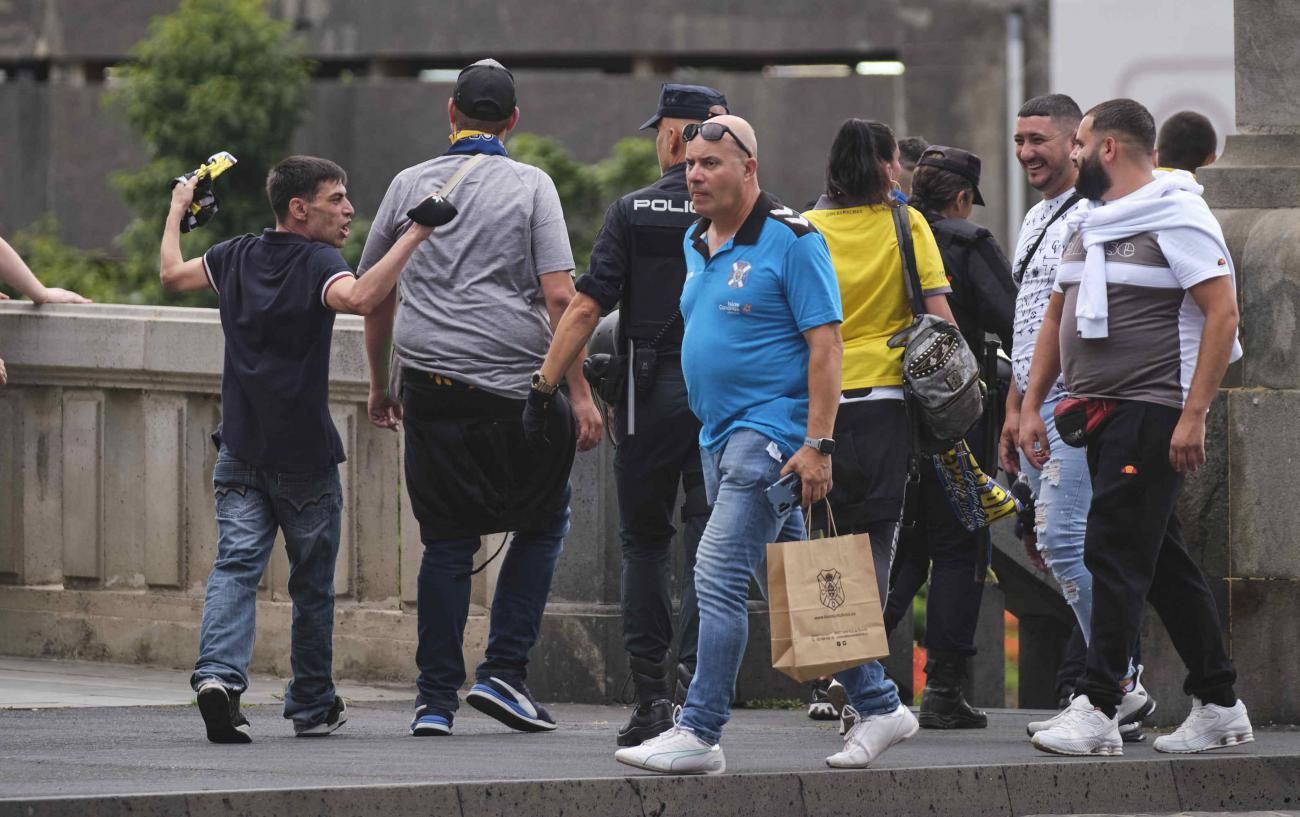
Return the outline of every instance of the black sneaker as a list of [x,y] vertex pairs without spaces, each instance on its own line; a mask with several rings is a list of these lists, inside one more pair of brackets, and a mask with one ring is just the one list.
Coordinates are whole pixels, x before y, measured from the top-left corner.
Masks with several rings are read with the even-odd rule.
[[557,725],[548,712],[535,701],[524,683],[520,682],[514,687],[494,676],[474,684],[466,698],[466,703],[515,730],[527,732],[554,731]]
[[294,721],[294,728],[295,736],[302,737],[316,737],[329,735],[347,721],[345,701],[340,697],[336,695],[333,705],[323,720],[313,723]]
[[808,706],[807,714],[810,719],[817,720],[835,720],[839,718],[839,713],[827,694],[830,684],[830,679],[819,679],[813,682],[812,694]]
[[240,711],[239,702],[239,693],[230,691],[217,680],[208,680],[201,685],[197,693],[197,704],[204,721],[208,740],[214,743],[234,744],[239,743],[245,744],[252,742],[250,724]]
[[646,705],[637,705],[629,721],[617,734],[617,745],[624,747],[636,746],[674,727],[674,704],[666,699],[660,699]]

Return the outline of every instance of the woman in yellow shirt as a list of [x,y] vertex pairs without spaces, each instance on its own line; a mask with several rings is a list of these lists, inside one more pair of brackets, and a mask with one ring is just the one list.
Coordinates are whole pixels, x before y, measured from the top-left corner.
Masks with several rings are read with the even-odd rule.
[[[877,122],[851,118],[842,125],[831,147],[825,192],[805,216],[825,236],[839,281],[844,319],[840,329],[844,345],[841,402],[836,420],[831,501],[840,533],[865,532],[870,536],[881,600],[885,599],[911,453],[911,437],[902,388],[902,350],[888,348],[887,339],[913,322],[893,219],[894,189],[900,169],[898,148],[891,128]],[[916,722],[909,713],[902,720],[889,714],[898,703],[897,690],[876,661],[850,672],[867,672],[868,700],[854,700],[846,722],[855,721],[860,748],[872,757],[915,732]],[[926,220],[918,213],[910,210],[910,227],[927,311],[953,321],[946,299],[948,286],[940,253]]]

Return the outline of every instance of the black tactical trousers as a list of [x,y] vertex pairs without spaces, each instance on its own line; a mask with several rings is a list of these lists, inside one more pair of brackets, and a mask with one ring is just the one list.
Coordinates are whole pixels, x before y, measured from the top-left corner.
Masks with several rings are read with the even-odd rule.
[[[694,584],[695,553],[710,512],[705,498],[699,447],[700,424],[688,407],[686,387],[677,358],[664,358],[659,361],[658,376],[649,393],[637,398],[634,435],[626,435],[626,405],[619,406],[616,426],[622,439],[614,460],[619,505],[622,546],[622,599],[625,647],[631,656],[657,662],[667,657],[676,630],[679,637],[676,660],[694,669],[698,628],[698,614]],[[686,497],[681,513],[683,527],[684,569],[679,579],[681,606],[679,621],[674,629],[671,594],[671,544],[675,534],[674,513],[679,481]]]

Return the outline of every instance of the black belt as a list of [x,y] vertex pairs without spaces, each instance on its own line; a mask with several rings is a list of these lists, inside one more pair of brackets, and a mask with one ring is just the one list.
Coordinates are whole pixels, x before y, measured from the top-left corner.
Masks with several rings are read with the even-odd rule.
[[871,394],[873,390],[872,387],[866,387],[862,388],[850,389],[842,392],[842,397],[845,399],[857,399],[865,397]]

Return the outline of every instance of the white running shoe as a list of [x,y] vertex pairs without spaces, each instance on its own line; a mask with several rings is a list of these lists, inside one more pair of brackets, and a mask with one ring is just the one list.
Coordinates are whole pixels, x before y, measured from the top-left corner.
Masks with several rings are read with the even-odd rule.
[[[1068,706],[1055,715],[1047,719],[1038,721],[1031,721],[1026,726],[1026,731],[1029,737],[1032,737],[1039,732],[1055,727],[1063,721],[1071,710]],[[1071,704],[1073,701],[1073,696],[1071,696]]]
[[616,750],[615,759],[620,763],[649,771],[673,774],[722,774],[725,770],[725,757],[720,744],[709,744],[701,739],[689,728],[677,725],[637,746]]
[[1138,664],[1134,676],[1134,689],[1124,694],[1117,708],[1117,718],[1121,734],[1139,732],[1143,720],[1150,716],[1155,710],[1157,705],[1155,701],[1141,683],[1141,675],[1144,669],[1143,665]]
[[920,725],[908,707],[900,703],[894,711],[879,715],[862,717],[850,706],[846,706],[842,714],[852,716],[853,722],[846,735],[843,750],[826,758],[827,765],[833,768],[864,768],[891,747],[916,734]]
[[[1143,665],[1137,665],[1133,690],[1125,694],[1117,708],[1118,728],[1124,742],[1141,742],[1144,738],[1141,729],[1143,721],[1153,713],[1158,705],[1141,683],[1141,675],[1144,669]],[[1029,722],[1026,727],[1027,734],[1032,738],[1037,732],[1056,726],[1069,711],[1068,707],[1056,715],[1046,720]]]
[[1154,748],[1158,751],[1170,753],[1194,753],[1254,742],[1253,731],[1244,703],[1239,699],[1232,708],[1202,703],[1198,698],[1193,698],[1193,706],[1187,718],[1172,734],[1158,737],[1154,742]]
[[1097,755],[1118,756],[1123,754],[1122,741],[1118,728],[1118,719],[1109,717],[1092,705],[1087,695],[1077,695],[1066,710],[1057,717],[1055,724],[1034,734],[1032,740],[1033,746],[1043,751],[1056,754],[1084,756]]

